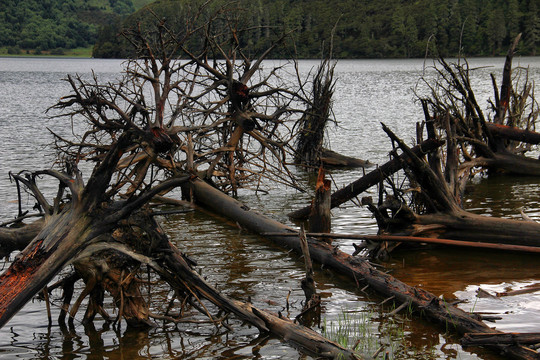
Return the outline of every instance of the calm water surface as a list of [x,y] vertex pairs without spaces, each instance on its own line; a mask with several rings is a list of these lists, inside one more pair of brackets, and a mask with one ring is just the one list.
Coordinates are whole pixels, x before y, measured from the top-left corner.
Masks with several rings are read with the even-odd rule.
[[[108,328],[98,320],[92,329],[75,322],[73,327],[48,326],[43,303],[37,300],[30,303],[0,331],[0,358],[32,358],[187,359],[253,359],[307,358],[299,352],[275,339],[260,337],[257,331],[233,321],[234,332],[223,332],[209,326],[180,325],[176,327],[160,327],[144,332]],[[115,80],[122,68],[122,61],[115,60],[73,59],[0,58],[0,222],[16,215],[16,189],[9,181],[8,172],[42,168],[52,163],[53,157],[46,148],[52,138],[47,129],[69,136],[70,126],[48,117],[45,111],[70,89],[62,79],[68,74],[91,76],[91,69],[104,81]],[[250,297],[255,305],[274,311],[283,311],[287,295],[291,292],[291,317],[297,314],[303,297],[299,284],[303,274],[303,264],[296,255],[287,253],[265,240],[202,214],[189,213],[161,219],[167,232],[180,249],[197,260],[203,273],[211,283],[230,296],[245,300]],[[424,119],[413,92],[422,75],[428,76],[431,63],[420,60],[356,60],[338,62],[334,112],[341,125],[328,128],[329,145],[333,150],[381,164],[387,160],[390,143],[380,126],[382,121],[409,143],[414,139],[416,121]],[[387,263],[395,276],[411,285],[417,285],[446,298],[460,298],[468,301],[462,308],[504,315],[492,326],[505,331],[540,332],[540,293],[509,297],[497,300],[478,298],[475,291],[480,287],[493,293],[511,289],[518,289],[540,281],[540,270],[537,256],[470,250],[446,249],[442,251],[426,250],[395,254]],[[400,315],[389,318],[376,295],[361,293],[350,281],[318,268],[316,282],[324,300],[324,317],[329,325],[345,313],[367,326],[370,353],[383,344],[390,353],[401,359],[498,359],[497,355],[477,349],[462,349],[451,336],[441,335],[443,329]],[[511,178],[479,179],[464,206],[480,214],[513,218],[522,210],[534,219],[540,220],[540,197],[537,178]],[[307,203],[310,195],[278,189],[265,195],[241,194],[241,200],[281,221],[287,222],[286,213]],[[333,232],[374,234],[378,228],[368,211],[351,203],[333,211]],[[483,68],[474,73],[473,81],[480,104],[485,108],[491,92],[490,71],[500,77],[504,59],[474,59],[470,65]],[[361,171],[333,171],[332,176],[337,188],[361,176]],[[524,58],[515,60],[531,68],[531,78],[540,80],[540,58]],[[301,68],[305,73],[318,64],[314,61],[302,61]],[[352,242],[344,241],[339,244],[343,251],[352,252]],[[168,293],[153,295],[166,302]],[[54,192],[52,185],[44,183],[44,187]]]

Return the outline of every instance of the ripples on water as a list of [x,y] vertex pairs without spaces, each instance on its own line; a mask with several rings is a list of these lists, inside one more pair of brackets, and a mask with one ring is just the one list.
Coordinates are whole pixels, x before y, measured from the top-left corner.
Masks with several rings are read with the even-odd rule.
[[[234,322],[234,333],[217,333],[213,327],[180,325],[176,328],[157,328],[148,332],[115,332],[98,321],[94,330],[76,323],[74,328],[47,327],[43,302],[30,303],[0,331],[0,358],[181,358],[186,359],[209,358],[304,358],[298,352],[274,339],[259,338],[257,331]],[[34,170],[52,163],[52,154],[43,151],[52,139],[46,128],[67,135],[72,131],[65,123],[47,117],[45,110],[68,92],[68,85],[61,80],[67,73],[89,76],[92,68],[103,80],[114,80],[122,66],[119,60],[7,58],[0,61],[0,222],[16,215],[15,188],[8,180],[7,171]],[[224,293],[244,301],[250,296],[255,305],[274,311],[283,311],[287,295],[291,290],[292,317],[299,311],[302,294],[298,283],[303,276],[303,263],[296,255],[288,254],[262,238],[241,231],[232,224],[222,223],[205,215],[189,213],[162,219],[166,231],[182,250],[197,260],[204,275]],[[423,119],[421,108],[414,100],[413,90],[422,75],[430,73],[424,60],[356,60],[339,62],[336,71],[334,112],[341,125],[328,127],[329,147],[339,152],[381,164],[387,160],[390,143],[380,126],[382,121],[410,144],[415,135],[415,122]],[[536,294],[494,300],[475,297],[478,287],[493,292],[521,288],[540,278],[536,256],[469,250],[446,249],[442,251],[417,251],[395,255],[387,264],[394,269],[394,275],[412,285],[418,285],[446,298],[459,297],[469,301],[465,308],[488,312],[507,313],[495,325],[505,331],[538,331],[540,300]],[[408,321],[402,315],[388,320],[377,304],[381,299],[358,292],[350,281],[323,269],[317,269],[316,282],[324,300],[325,316],[330,323],[346,312],[360,313],[373,320],[367,326],[376,343],[390,343],[400,358],[444,359],[448,358],[475,359],[478,353],[464,352],[454,339],[439,335],[440,329],[419,321]],[[531,217],[540,221],[540,200],[536,178],[496,178],[479,180],[464,205],[473,212],[505,217],[518,217],[520,208]],[[286,213],[308,203],[310,195],[279,189],[264,195],[241,194],[240,198],[253,208],[269,214],[278,220],[287,222]],[[369,211],[349,202],[333,212],[333,232],[374,234],[378,229]],[[474,59],[471,66],[496,66],[479,71],[473,79],[480,105],[487,109],[487,99],[491,94],[490,71],[500,76],[504,59]],[[362,170],[345,171],[332,171],[336,189],[362,176]],[[539,79],[540,61],[537,57],[516,60],[531,67],[531,79]],[[319,63],[314,61],[301,61],[300,66],[304,73]],[[352,241],[340,241],[340,249],[352,252]],[[483,359],[491,359],[491,354],[479,353]],[[45,183],[52,195],[53,186]],[[168,294],[156,294],[166,299]]]

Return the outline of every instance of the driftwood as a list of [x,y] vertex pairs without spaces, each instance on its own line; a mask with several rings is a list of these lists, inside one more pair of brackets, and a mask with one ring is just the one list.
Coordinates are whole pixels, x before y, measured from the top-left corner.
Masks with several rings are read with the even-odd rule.
[[39,232],[43,226],[43,220],[37,220],[29,224],[21,227],[0,227],[0,256],[5,256],[15,250],[21,250],[25,248],[30,242]]
[[528,286],[522,289],[499,292],[496,293],[496,297],[512,296],[517,295],[526,294],[535,292],[540,291],[540,287],[539,283],[534,285]]
[[496,124],[488,122],[486,125],[489,131],[495,136],[511,140],[532,144],[540,144],[540,133],[534,131],[526,130],[518,128],[511,126],[500,124]]
[[[111,293],[119,311],[117,321],[126,320],[130,326],[149,324],[153,315],[138,291],[136,277],[142,265],[149,267],[165,279],[185,302],[204,313],[218,326],[222,321],[208,312],[202,303],[207,301],[255,326],[262,332],[270,332],[301,347],[316,357],[357,358],[352,352],[289,320],[228,298],[217,292],[189,267],[185,256],[170,244],[159,227],[148,215],[141,221],[139,210],[155,196],[164,194],[198,173],[224,191],[235,193],[240,187],[255,183],[261,185],[263,176],[294,187],[296,183],[285,159],[294,152],[291,144],[299,127],[289,126],[305,111],[291,108],[291,104],[307,104],[301,79],[293,86],[279,79],[279,67],[266,74],[261,73],[260,65],[281,42],[282,37],[255,60],[243,52],[239,36],[245,29],[223,24],[224,7],[211,14],[203,6],[194,13],[183,34],[172,34],[164,19],[156,17],[156,25],[125,30],[123,34],[134,46],[137,57],[128,62],[122,79],[102,85],[96,75],[88,81],[77,75],[66,77],[72,92],[50,108],[73,124],[83,119],[86,132],[69,139],[53,133],[60,166],[65,165],[65,171],[43,171],[19,173],[13,176],[38,202],[44,221],[24,230],[1,229],[0,236],[18,247],[38,231],[30,243],[0,277],[0,326],[4,326],[17,311],[67,265],[73,263],[78,272],[57,285],[66,291],[61,316],[73,319],[85,296],[89,299],[84,321],[92,321],[97,313],[109,320],[102,306],[105,289]],[[58,195],[50,205],[33,180],[45,174],[60,181]],[[191,36],[198,38],[205,35],[205,49],[199,54],[192,54],[186,45]],[[94,163],[94,170],[86,184],[77,170],[77,163]],[[69,310],[74,294],[73,285],[80,278],[85,279],[85,288]],[[173,323],[179,319],[159,316]],[[187,60],[177,61],[180,52]]]
[[330,119],[332,111],[332,98],[335,84],[334,75],[334,70],[336,63],[327,58],[319,66],[313,79],[312,84],[311,98],[307,109],[298,122],[300,129],[296,139],[295,163],[301,164],[309,166],[318,167],[322,159],[324,133],[327,124]]
[[[210,285],[189,265],[184,255],[162,235],[158,251],[152,253],[152,261],[145,245],[135,245],[135,249],[139,253],[134,255],[133,250],[122,247],[118,241],[111,248],[121,256],[125,253],[124,257],[138,260],[147,264],[171,285],[174,290],[185,292],[187,289],[200,297],[208,300],[218,307],[257,327],[262,332],[269,332],[287,342],[316,357],[338,359],[361,359],[358,355],[323,337],[318,333],[286,318],[255,307],[250,304],[231,299],[221,294]],[[105,266],[106,271],[101,273],[101,277],[110,279],[99,283],[113,296],[122,313],[122,317],[131,326],[139,327],[145,324],[150,326],[148,306],[141,304],[142,298],[138,293],[138,288],[127,289],[119,293],[119,289],[126,288],[126,279],[112,277],[120,275],[118,270],[109,269],[110,263]],[[94,268],[100,264],[95,261],[96,256],[102,260],[111,253],[99,248],[110,249],[107,245],[95,243],[87,249],[83,250],[83,256],[75,261],[76,268],[80,269],[83,274],[103,270]],[[84,316],[84,322],[91,321],[98,312],[108,321],[108,316],[101,307],[102,303],[91,297],[90,304]],[[87,276],[89,280],[86,288],[81,295],[80,299],[91,292],[97,284],[91,276]],[[79,300],[73,304],[69,317],[73,318],[79,306]],[[86,255],[84,251],[89,254],[95,254],[91,256]],[[121,298],[122,304],[119,304]]]
[[220,308],[233,313],[241,319],[255,326],[262,332],[269,332],[294,345],[299,347],[303,350],[318,357],[337,359],[360,359],[358,355],[323,337],[318,333],[304,326],[297,324],[281,315],[277,315],[255,307],[250,304],[231,299],[219,293],[211,286],[195,271],[186,262],[181,252],[168,242],[168,249],[161,265],[151,264],[161,276],[167,279],[168,283],[180,289],[188,288],[207,299]]
[[[119,317],[139,324],[146,323],[151,317],[146,303],[136,301],[141,297],[129,282],[138,269],[126,274],[122,265],[107,273],[103,271],[102,252],[108,252],[107,261],[115,261],[109,252],[114,251],[154,270],[187,302],[200,308],[216,326],[223,322],[201,304],[207,301],[255,326],[262,332],[270,331],[285,340],[292,341],[318,356],[356,358],[353,353],[292,322],[222,295],[214,289],[192,269],[186,256],[172,246],[158,226],[149,219],[142,221],[133,217],[150,199],[180,185],[184,188],[183,194],[236,221],[241,226],[259,233],[294,231],[289,227],[254,213],[199,178],[198,174],[224,191],[235,193],[243,184],[260,183],[263,176],[295,187],[295,180],[287,167],[286,156],[294,152],[290,143],[294,127],[279,127],[298,112],[288,106],[293,103],[312,103],[290,89],[276,88],[267,76],[254,77],[261,63],[280,42],[275,43],[253,62],[242,52],[238,36],[244,29],[237,29],[228,37],[207,33],[215,28],[211,23],[196,24],[201,9],[180,39],[169,31],[165,20],[159,19],[153,29],[135,28],[123,33],[136,49],[139,58],[130,61],[124,78],[117,84],[100,84],[96,77],[89,81],[76,77],[67,77],[72,93],[64,97],[53,107],[70,120],[83,118],[88,132],[72,140],[53,133],[59,158],[66,161],[65,172],[51,171],[20,173],[14,177],[28,188],[43,210],[44,222],[38,233],[0,278],[0,326],[4,325],[32,296],[41,291],[64,266],[73,262],[81,267],[78,274],[63,282],[64,289],[70,289],[79,276],[86,279],[86,287],[69,312],[72,319],[84,296],[91,296],[84,320],[91,321],[102,309],[104,286],[99,281],[104,273],[111,282],[109,289],[119,310]],[[470,315],[427,292],[407,285],[376,269],[364,260],[344,253],[324,242],[307,239],[310,257],[351,277],[356,283],[365,282],[378,292],[391,297],[398,303],[409,303],[420,312],[451,330],[459,332],[489,332],[490,328]],[[35,185],[36,176],[50,175],[60,182],[58,195],[51,206]],[[206,49],[200,54],[192,54],[184,44],[202,28],[205,35]],[[492,347],[519,358],[534,358],[538,353],[518,345]],[[84,183],[76,165],[83,160],[96,163],[89,181]],[[298,239],[285,236],[270,236],[272,240],[301,252]],[[395,172],[403,167],[402,162],[418,162],[409,150],[386,170]],[[63,313],[67,312],[73,293],[68,291],[65,297]],[[175,63],[179,52],[189,60]],[[380,171],[369,182],[382,180]],[[222,12],[209,16],[222,21]],[[433,138],[429,140],[436,148],[441,143]],[[443,197],[448,194],[442,189],[437,195]],[[426,148],[418,147],[420,157]],[[153,38],[160,39],[157,45],[152,43]],[[181,119],[191,119],[181,125]],[[63,196],[67,188],[71,194]],[[310,110],[301,112],[309,116]]]
[[[103,207],[104,194],[121,154],[130,143],[128,135],[118,140],[85,186],[79,176],[72,178],[66,174],[53,171],[45,171],[32,174],[25,177],[18,175],[18,179],[32,189],[41,206],[45,209],[46,216],[44,225],[38,234],[32,241],[18,256],[8,269],[0,277],[0,326],[5,325],[7,321],[55,276],[61,269],[101,236],[109,232],[120,221],[145,204],[153,195],[176,186],[186,181],[188,177],[172,179],[126,202],[108,204]],[[56,178],[71,191],[72,202],[63,208],[49,205],[36,187],[34,180],[37,175],[49,175]]]
[[[312,238],[308,238],[309,251],[312,259],[350,277],[359,287],[360,283],[367,284],[376,292],[388,297],[393,297],[398,304],[409,303],[418,311],[439,324],[445,326],[447,331],[454,331],[460,334],[471,332],[477,333],[494,332],[491,328],[468,313],[424,290],[407,285],[390,275],[376,269],[366,260],[348,255],[329,244]],[[292,232],[298,234],[295,230],[283,224],[250,210],[242,203],[225,195],[199,179],[192,179],[189,184],[183,185],[183,191],[191,190],[195,202],[219,215],[232,220],[241,227],[259,234]],[[519,346],[502,346],[494,345],[490,347],[518,359],[538,359],[538,353],[525,347]],[[300,240],[295,236],[267,235],[266,238],[280,245],[292,249],[302,255]]]
[[323,147],[324,134],[327,123],[331,120],[332,114],[332,98],[335,84],[334,75],[334,69],[337,63],[325,58],[316,71],[312,81],[312,90],[309,97],[306,111],[302,115],[297,124],[300,128],[300,132],[296,135],[296,150],[294,155],[296,163],[311,168],[316,168],[323,164],[324,167],[345,168],[351,168],[366,167],[372,165],[369,161],[359,159],[343,155]]
[[[417,187],[421,190],[415,192],[416,207],[423,209],[423,214],[418,214],[406,205],[404,200],[398,200],[400,194],[388,198],[378,207],[374,206],[369,199],[363,199],[375,216],[377,220],[381,235],[433,238],[495,244],[507,244],[500,249],[505,249],[509,246],[528,247],[536,247],[540,245],[536,235],[540,229],[540,224],[535,222],[496,218],[469,213],[460,207],[460,188],[457,174],[451,177],[445,176],[446,171],[457,171],[457,166],[450,170],[446,168],[444,174],[440,169],[440,159],[432,155],[427,162],[415,155],[410,148],[389,129],[383,125],[383,129],[408,157],[404,165],[412,187]],[[371,252],[372,256],[383,256],[401,243],[392,242],[392,244],[384,243]],[[448,183],[446,179],[453,179],[453,185]]]

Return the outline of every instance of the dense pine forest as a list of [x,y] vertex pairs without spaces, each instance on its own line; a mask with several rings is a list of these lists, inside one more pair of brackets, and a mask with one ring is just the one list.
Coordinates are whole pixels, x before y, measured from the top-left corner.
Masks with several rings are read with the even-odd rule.
[[[494,56],[504,54],[511,40],[521,31],[523,39],[518,50],[521,55],[536,55],[540,49],[540,0],[387,0],[382,2],[373,0],[239,0],[231,4],[234,9],[224,16],[236,16],[243,46],[257,53],[285,32],[291,32],[274,56],[309,58],[320,56],[331,47],[335,58],[424,57],[427,51],[445,56],[461,54],[468,56]],[[117,36],[120,31],[139,22],[152,21],[148,11],[142,6],[151,1],[111,0],[0,0],[0,46],[19,50],[35,49],[39,51],[62,48],[94,46],[93,57],[125,57],[130,55],[130,46]],[[178,33],[193,17],[198,4],[203,4],[202,0],[159,0],[149,4],[155,13]],[[208,13],[231,1],[215,0],[207,7]],[[198,44],[189,44],[196,49]]]

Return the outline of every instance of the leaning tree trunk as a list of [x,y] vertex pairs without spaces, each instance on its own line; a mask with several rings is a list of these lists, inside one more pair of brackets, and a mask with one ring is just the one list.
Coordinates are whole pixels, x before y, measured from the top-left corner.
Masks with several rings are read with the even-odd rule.
[[[15,313],[20,309],[56,275],[64,266],[72,261],[88,246],[99,239],[100,235],[106,234],[112,230],[120,220],[125,218],[143,205],[159,192],[175,187],[186,181],[188,177],[170,179],[146,192],[127,201],[104,203],[107,189],[112,175],[121,156],[131,141],[129,134],[124,134],[113,146],[85,186],[79,173],[74,179],[66,174],[50,170],[34,173],[25,177],[17,176],[18,180],[22,182],[33,192],[46,214],[43,228],[27,247],[21,252],[10,266],[0,277],[0,327],[4,326]],[[40,175],[49,175],[58,179],[60,183],[71,191],[71,201],[62,208],[56,205],[50,206],[35,184],[35,178]]]

